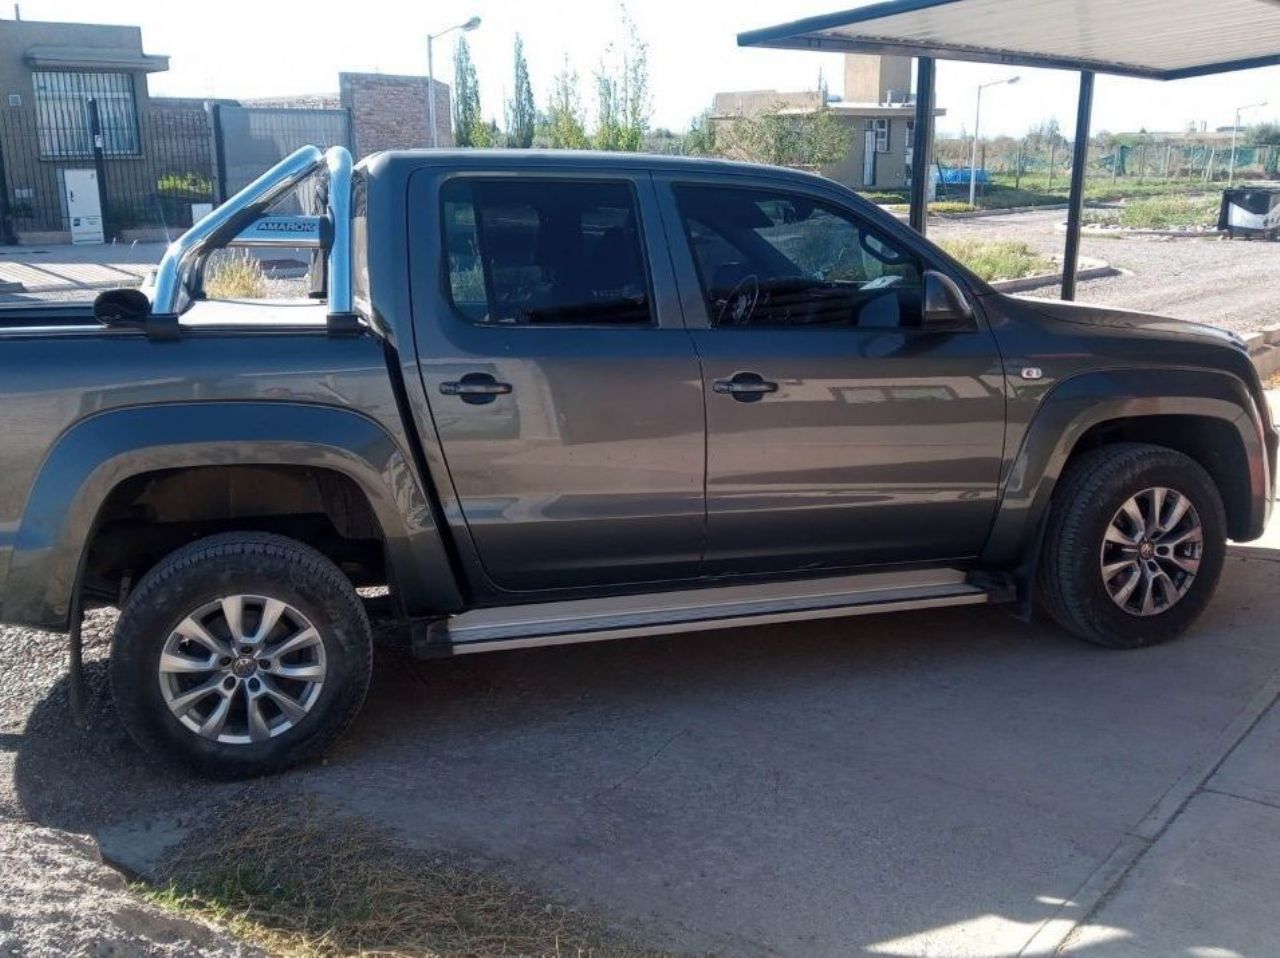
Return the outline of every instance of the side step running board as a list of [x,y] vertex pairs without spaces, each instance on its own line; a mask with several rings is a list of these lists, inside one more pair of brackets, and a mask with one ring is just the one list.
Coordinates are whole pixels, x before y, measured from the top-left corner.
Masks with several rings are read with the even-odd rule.
[[984,588],[959,569],[930,569],[862,574],[800,581],[762,583],[473,610],[414,629],[413,652],[421,657],[534,647],[884,612],[987,603],[1005,598],[1001,590]]

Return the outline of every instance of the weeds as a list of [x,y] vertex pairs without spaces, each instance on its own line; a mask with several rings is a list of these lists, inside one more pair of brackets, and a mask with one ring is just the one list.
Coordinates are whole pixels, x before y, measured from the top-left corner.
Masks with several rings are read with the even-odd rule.
[[661,953],[635,947],[594,919],[491,877],[406,849],[364,822],[332,813],[311,800],[243,805],[223,823],[189,840],[160,869],[157,883],[139,888],[155,904],[209,920],[283,958],[337,958],[341,956],[472,958],[502,955],[545,956],[549,958],[655,958]]
[[1085,221],[1092,224],[1118,225],[1125,228],[1165,230],[1213,227],[1217,222],[1220,206],[1219,197],[1193,196],[1174,196],[1170,195],[1133,200],[1125,203],[1117,210],[1091,211]]
[[1054,262],[1021,242],[956,239],[940,242],[942,248],[986,281],[1013,279],[1050,272],[1054,269]]
[[211,299],[254,299],[267,297],[267,278],[259,260],[246,250],[238,250],[233,252],[216,254],[205,280],[205,291]]

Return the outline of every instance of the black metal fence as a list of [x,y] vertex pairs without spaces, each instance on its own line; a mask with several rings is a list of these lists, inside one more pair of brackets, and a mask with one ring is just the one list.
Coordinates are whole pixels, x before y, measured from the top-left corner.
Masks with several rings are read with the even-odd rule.
[[182,106],[178,108],[152,106],[139,114],[131,98],[115,97],[109,85],[88,90],[49,89],[33,109],[13,107],[0,111],[0,242],[55,242],[67,239],[72,226],[66,187],[66,170],[96,170],[106,240],[159,240],[171,238],[191,225],[203,205],[220,202],[301,144],[351,145],[349,118],[345,110]]
[[206,113],[198,110],[174,111],[158,110],[139,116],[114,106],[109,112],[98,99],[87,99],[82,114],[65,110],[11,108],[0,113],[0,237],[6,242],[70,231],[70,216],[64,180],[68,169],[97,169],[104,229],[107,239],[158,239],[181,231],[193,223],[193,205],[215,202],[215,176],[212,133]]

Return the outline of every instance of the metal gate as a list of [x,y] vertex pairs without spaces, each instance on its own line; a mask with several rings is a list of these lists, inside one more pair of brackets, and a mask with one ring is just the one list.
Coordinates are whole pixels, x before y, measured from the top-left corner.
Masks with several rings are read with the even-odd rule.
[[323,149],[332,146],[352,147],[349,112],[344,109],[304,109],[218,105],[212,110],[218,159],[219,198],[224,199],[238,191],[275,163],[303,145],[316,145]]

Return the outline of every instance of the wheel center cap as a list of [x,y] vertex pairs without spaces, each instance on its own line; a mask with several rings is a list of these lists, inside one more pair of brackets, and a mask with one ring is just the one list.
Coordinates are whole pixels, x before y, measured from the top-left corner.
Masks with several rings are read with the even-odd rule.
[[257,667],[255,659],[250,656],[241,656],[234,661],[231,667],[231,671],[237,678],[244,679],[253,675],[256,671]]
[[1146,560],[1153,558],[1155,551],[1154,545],[1148,540],[1144,540],[1139,544],[1138,553],[1141,559]]

